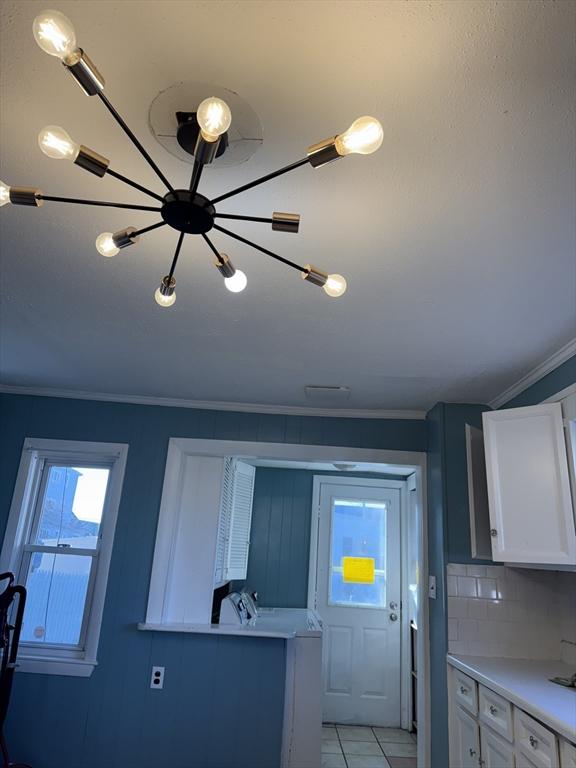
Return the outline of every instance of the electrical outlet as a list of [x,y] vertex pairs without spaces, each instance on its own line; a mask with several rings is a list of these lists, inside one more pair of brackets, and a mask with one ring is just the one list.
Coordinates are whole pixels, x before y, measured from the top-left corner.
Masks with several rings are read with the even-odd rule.
[[152,669],[150,687],[154,689],[163,689],[165,667],[161,666],[153,666]]
[[436,577],[433,575],[429,575],[428,596],[431,599],[436,599],[437,594],[436,591]]

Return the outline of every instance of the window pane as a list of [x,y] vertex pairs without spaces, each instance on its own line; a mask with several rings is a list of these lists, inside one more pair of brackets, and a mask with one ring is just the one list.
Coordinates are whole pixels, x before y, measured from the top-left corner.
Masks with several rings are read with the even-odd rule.
[[[329,590],[329,604],[356,607],[384,608],[386,604],[386,504],[369,501],[338,499],[333,501],[331,517],[331,544]],[[359,558],[356,562],[344,561],[344,558]],[[373,579],[372,583],[364,583]]]
[[26,587],[28,591],[22,631],[21,640],[26,642],[75,645],[79,643],[91,565],[93,558],[89,556],[71,555],[35,552],[31,556],[26,583]]
[[81,548],[96,548],[110,470],[106,468],[97,468],[48,465],[48,473],[37,532],[33,543],[49,546],[65,545]]

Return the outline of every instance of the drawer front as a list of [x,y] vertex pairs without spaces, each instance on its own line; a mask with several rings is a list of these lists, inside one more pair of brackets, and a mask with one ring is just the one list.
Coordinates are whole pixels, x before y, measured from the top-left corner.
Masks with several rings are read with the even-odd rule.
[[514,734],[512,708],[512,704],[499,695],[482,685],[479,685],[479,716],[481,721],[490,727],[510,742],[514,742]]
[[456,701],[463,707],[474,715],[478,714],[478,702],[477,683],[471,678],[458,670],[453,669],[452,683],[453,687],[453,693]]
[[557,738],[554,734],[527,714],[516,708],[514,714],[515,744],[520,753],[524,755],[538,768],[556,768],[559,764]]
[[565,740],[561,739],[560,742],[560,764],[561,768],[576,768],[576,746]]

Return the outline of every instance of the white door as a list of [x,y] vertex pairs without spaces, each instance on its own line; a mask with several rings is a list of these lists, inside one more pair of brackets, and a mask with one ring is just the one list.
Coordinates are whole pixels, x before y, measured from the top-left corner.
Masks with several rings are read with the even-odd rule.
[[334,478],[322,478],[316,481],[319,485],[315,593],[315,606],[323,621],[323,719],[328,722],[395,727],[400,727],[400,589],[400,489],[382,486],[380,481],[361,481],[338,483]]
[[480,751],[479,728],[477,722],[461,708],[456,706],[454,712],[454,738],[455,756],[451,760],[451,768],[477,768],[481,765],[480,758]]
[[515,762],[514,748],[511,744],[504,741],[484,725],[480,726],[481,748],[483,763],[484,768],[514,768]]

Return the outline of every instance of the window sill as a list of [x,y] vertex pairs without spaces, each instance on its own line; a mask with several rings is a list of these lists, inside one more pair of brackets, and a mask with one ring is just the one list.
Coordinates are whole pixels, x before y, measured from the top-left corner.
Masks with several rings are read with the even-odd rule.
[[19,672],[84,677],[90,677],[97,663],[96,661],[89,661],[77,659],[72,659],[18,655],[16,670]]

